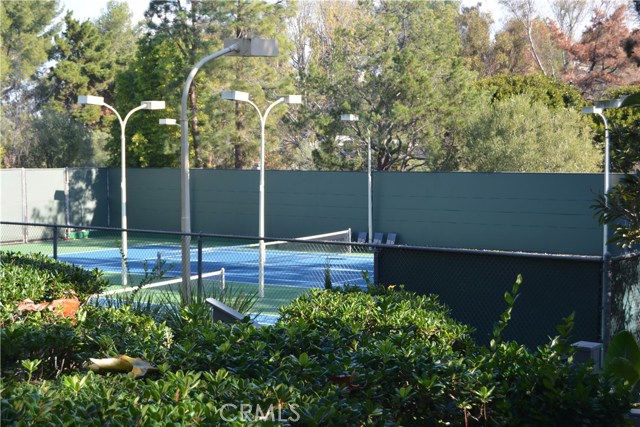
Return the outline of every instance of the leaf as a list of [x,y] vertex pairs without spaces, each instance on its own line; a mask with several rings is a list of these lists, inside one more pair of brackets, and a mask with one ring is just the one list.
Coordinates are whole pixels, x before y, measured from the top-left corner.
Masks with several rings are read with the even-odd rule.
[[633,387],[640,379],[640,373],[634,369],[629,360],[622,358],[614,358],[610,359],[606,367],[607,372],[620,378],[629,383],[629,385]]
[[126,372],[130,372],[133,367],[131,363],[118,357],[113,357],[109,358],[97,359],[89,358],[92,363],[88,368],[94,371],[106,370],[111,371]]
[[156,367],[152,365],[147,361],[143,359],[139,358],[132,358],[125,355],[119,357],[132,365],[131,374],[134,378],[140,378],[144,376],[149,372],[155,372],[160,371]]
[[133,358],[122,354],[121,356],[101,359],[89,359],[92,363],[88,368],[96,372],[104,370],[108,371],[125,372],[129,373],[133,378],[140,378],[145,376],[149,372],[157,372],[159,369],[152,365],[146,360],[139,358]]
[[609,346],[605,359],[605,364],[607,364],[610,359],[619,358],[617,357],[628,359],[634,368],[640,373],[640,347],[631,333],[627,331],[621,331],[614,336]]
[[633,385],[640,380],[640,347],[631,333],[627,331],[622,331],[617,334],[612,339],[605,357],[605,370],[611,373],[622,377]]

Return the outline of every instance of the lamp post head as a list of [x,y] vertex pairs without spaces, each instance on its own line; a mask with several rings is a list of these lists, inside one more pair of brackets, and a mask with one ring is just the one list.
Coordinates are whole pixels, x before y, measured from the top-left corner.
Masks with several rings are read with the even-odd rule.
[[245,101],[249,101],[249,95],[247,92],[237,91],[223,91],[221,96],[223,100],[242,101],[247,102]]
[[78,96],[77,102],[80,104],[93,105],[103,105],[104,103],[104,99],[103,97],[87,95],[82,95],[84,96]]
[[359,116],[358,115],[350,114],[345,114],[341,115],[341,121],[357,121],[359,120]]
[[258,57],[277,57],[279,53],[278,48],[277,41],[272,39],[247,38],[243,39],[224,39],[224,47],[227,48],[237,44],[238,46],[236,51],[228,53],[227,56]]
[[300,95],[286,95],[279,97],[282,98],[284,103],[289,104],[302,104],[302,96]]
[[621,107],[623,102],[627,96],[623,96],[623,97],[615,99],[605,100],[599,100],[594,102],[595,106],[600,108],[603,109],[613,109]]
[[159,119],[159,124],[162,125],[178,125],[175,119],[170,119],[164,118],[166,119]]
[[152,110],[156,110],[165,109],[165,101],[145,101],[141,102],[141,104],[145,109]]
[[581,112],[584,114],[602,114],[603,112],[603,108],[592,106],[585,106],[587,107],[582,107],[582,108]]

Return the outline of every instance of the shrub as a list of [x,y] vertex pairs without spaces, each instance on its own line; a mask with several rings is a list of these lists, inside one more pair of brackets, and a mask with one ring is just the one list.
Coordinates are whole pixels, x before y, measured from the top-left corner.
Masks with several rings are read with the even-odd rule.
[[0,252],[0,302],[4,305],[17,305],[21,301],[28,298],[36,302],[66,297],[73,291],[82,302],[92,295],[101,291],[109,284],[102,276],[102,272],[96,269],[89,271],[77,266],[58,261],[41,254],[26,254],[10,252]]
[[[615,377],[594,375],[590,366],[572,364],[566,336],[571,318],[563,328],[560,337],[533,351],[512,342],[502,342],[498,333],[510,316],[501,317],[491,348],[475,345],[469,336],[470,328],[450,318],[447,308],[434,297],[376,287],[373,293],[349,289],[345,291],[314,291],[281,310],[281,320],[272,327],[256,327],[243,322],[230,325],[215,322],[201,306],[183,307],[172,313],[165,323],[132,313],[130,309],[88,307],[75,325],[67,320],[57,320],[51,325],[33,320],[3,329],[2,425],[78,425],[147,426],[182,425],[188,421],[196,425],[299,425],[309,426],[400,425],[408,426],[565,425],[622,426],[630,406],[631,390]],[[85,373],[80,361],[118,354],[145,358],[160,368],[160,372],[136,381],[124,375]],[[53,372],[52,354],[73,360],[73,369]],[[64,348],[50,344],[66,336]],[[508,313],[518,295],[509,294]],[[44,371],[50,373],[51,380],[42,381]]]

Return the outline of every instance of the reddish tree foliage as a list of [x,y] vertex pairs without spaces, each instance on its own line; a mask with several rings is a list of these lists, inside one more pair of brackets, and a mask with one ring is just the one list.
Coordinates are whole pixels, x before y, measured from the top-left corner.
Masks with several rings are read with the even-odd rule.
[[608,87],[640,83],[640,74],[637,67],[625,50],[625,44],[630,36],[630,31],[625,22],[626,6],[621,5],[609,17],[602,10],[596,9],[590,25],[584,32],[580,41],[569,45],[564,37],[556,30],[558,45],[570,52],[571,60],[562,76],[563,80],[573,83],[581,90],[586,98],[598,98]]

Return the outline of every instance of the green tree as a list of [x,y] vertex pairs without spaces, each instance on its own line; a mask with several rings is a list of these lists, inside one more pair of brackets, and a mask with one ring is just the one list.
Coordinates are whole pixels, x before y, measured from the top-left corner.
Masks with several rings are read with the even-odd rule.
[[[316,53],[322,56],[315,61],[306,78],[304,90],[316,99],[323,99],[322,108],[316,108],[308,118],[308,126],[314,126],[320,144],[314,155],[316,166],[325,169],[361,169],[366,163],[366,147],[370,137],[373,154],[374,168],[378,170],[451,170],[457,168],[458,130],[464,120],[464,109],[474,108],[475,99],[470,86],[475,76],[465,66],[460,56],[461,46],[456,25],[458,10],[454,3],[439,2],[384,1],[359,3],[354,14],[359,20],[351,25],[340,25],[340,19],[335,19],[338,25],[328,47]],[[341,113],[359,114],[360,119],[351,135],[351,141],[345,138],[341,148],[335,137],[346,132],[345,127],[338,119]],[[341,17],[342,9],[335,11]]]
[[51,45],[51,36],[57,29],[53,22],[60,12],[59,0],[46,0],[35,2],[11,1],[4,1],[0,3],[0,32],[2,47],[0,51],[0,78],[3,98],[23,88],[24,82],[33,76],[38,68],[47,60],[47,51]]
[[489,108],[477,111],[469,122],[464,134],[465,143],[462,155],[462,165],[465,170],[483,172],[594,172],[598,170],[602,155],[592,142],[592,130],[588,124],[586,118],[575,110],[562,108],[552,109],[539,101],[534,101],[529,95],[516,95],[496,102]]
[[0,95],[1,116],[0,163],[3,167],[20,167],[26,164],[33,144],[32,127],[32,118],[37,105],[33,87],[37,83],[39,69],[47,59],[47,51],[50,47],[52,35],[57,29],[54,20],[60,12],[58,0],[35,2],[7,1],[0,2],[0,81],[2,89]]
[[94,149],[90,133],[88,133],[83,125],[72,117],[65,111],[55,111],[47,108],[33,122],[33,134],[35,142],[25,166],[40,168],[55,168],[85,166],[96,166],[93,162],[94,154]]
[[[604,94],[604,99],[613,99],[628,96],[632,97],[634,106],[612,109],[607,109],[604,113],[608,119],[610,129],[611,165],[611,170],[617,172],[629,173],[635,170],[640,170],[640,85],[630,85],[613,89]],[[604,125],[600,117],[592,116],[596,127],[595,140],[599,143],[604,144]]]
[[[97,22],[87,21],[81,22],[73,18],[70,11],[65,17],[65,30],[55,37],[55,43],[50,52],[49,59],[55,61],[46,78],[46,82],[41,90],[46,94],[48,107],[61,111],[67,111],[87,124],[93,124],[100,120],[102,110],[93,108],[83,108],[76,103],[78,95],[87,94],[102,96],[107,104],[113,105],[115,81],[116,75],[123,70],[135,53],[135,35],[132,29],[129,11],[126,3],[118,3],[111,1],[104,14],[98,18]],[[108,118],[103,125],[107,127],[114,118]]]
[[480,10],[481,2],[475,6],[471,7],[463,7],[458,22],[458,29],[462,42],[462,55],[468,68],[476,72],[482,76],[492,75],[492,53],[491,26],[494,22],[490,14],[481,12]]
[[539,101],[551,108],[576,108],[582,106],[584,101],[580,93],[574,87],[555,78],[546,76],[540,73],[525,75],[503,73],[495,76],[483,79],[478,82],[478,87],[489,94],[491,98],[491,102],[495,102],[510,98],[515,95],[526,94],[531,97],[534,101]]
[[[182,1],[152,1],[145,15],[147,31],[140,44],[140,55],[118,86],[118,105],[131,103],[132,94],[149,94],[169,101],[179,107],[184,83],[191,68],[202,58],[223,48],[223,39],[248,37],[273,38],[279,40],[280,58],[241,58],[227,57],[203,68],[197,75],[189,91],[188,102],[191,155],[195,167],[213,167],[217,166],[241,168],[252,165],[257,157],[259,142],[258,117],[250,106],[220,101],[220,91],[233,89],[248,91],[257,105],[265,105],[267,99],[272,100],[281,94],[290,92],[293,80],[287,59],[290,45],[284,32],[280,30],[295,11],[293,3],[239,0],[222,2],[210,0],[193,1],[185,5]],[[141,143],[137,157],[146,156],[156,149]],[[276,109],[270,118],[270,124],[276,124],[284,109]],[[165,144],[165,161],[169,161],[173,147]],[[162,130],[174,139],[178,129]],[[133,127],[142,119],[137,117]],[[270,146],[268,151],[278,151]]]

